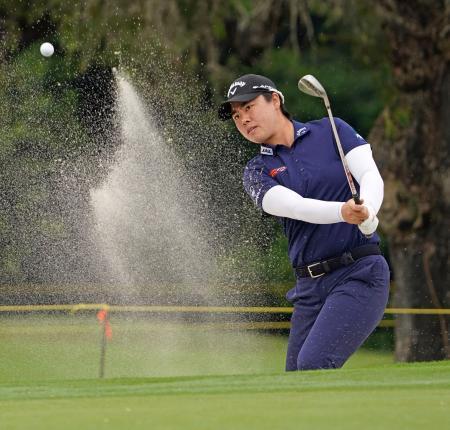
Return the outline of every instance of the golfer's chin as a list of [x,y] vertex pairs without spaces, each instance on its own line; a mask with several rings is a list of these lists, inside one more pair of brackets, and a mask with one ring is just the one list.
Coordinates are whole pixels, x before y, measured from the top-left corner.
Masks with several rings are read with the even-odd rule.
[[254,131],[253,133],[249,134],[247,134],[246,138],[251,142],[257,144],[262,144],[266,141],[265,140],[264,136],[263,136],[258,133]]

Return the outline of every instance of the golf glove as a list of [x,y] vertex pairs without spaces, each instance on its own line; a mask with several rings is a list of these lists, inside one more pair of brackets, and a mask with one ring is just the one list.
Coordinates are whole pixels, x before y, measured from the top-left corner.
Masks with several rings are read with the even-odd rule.
[[376,230],[378,226],[379,222],[379,221],[376,215],[375,211],[370,205],[364,204],[364,205],[367,209],[369,213],[369,215],[367,219],[360,224],[358,226],[359,230],[366,236],[371,236]]

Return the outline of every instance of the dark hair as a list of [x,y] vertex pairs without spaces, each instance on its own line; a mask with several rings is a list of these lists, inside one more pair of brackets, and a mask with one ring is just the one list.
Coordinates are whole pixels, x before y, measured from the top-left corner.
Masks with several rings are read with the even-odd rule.
[[[285,109],[285,106],[283,102],[281,96],[280,99],[281,105],[280,103],[281,110],[284,116],[288,118],[289,120],[292,118],[290,113]],[[269,102],[272,100],[272,94],[274,93],[263,93],[262,95],[268,103]]]

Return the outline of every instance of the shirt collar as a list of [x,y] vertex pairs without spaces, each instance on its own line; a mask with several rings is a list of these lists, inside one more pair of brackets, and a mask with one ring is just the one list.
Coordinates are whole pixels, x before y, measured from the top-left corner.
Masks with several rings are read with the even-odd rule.
[[292,122],[294,126],[294,141],[310,132],[310,129],[308,125],[297,121],[295,120],[292,121]]
[[[310,132],[310,129],[308,125],[297,121],[292,119],[292,121],[294,128],[294,145],[296,140],[302,137],[306,134]],[[276,155],[277,149],[279,145],[262,144],[260,147],[260,155],[269,155],[271,156]]]

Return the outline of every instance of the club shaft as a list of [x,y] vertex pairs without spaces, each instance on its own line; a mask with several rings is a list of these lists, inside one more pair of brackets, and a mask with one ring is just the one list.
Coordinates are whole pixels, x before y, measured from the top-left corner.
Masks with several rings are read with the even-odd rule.
[[331,110],[330,104],[327,96],[325,96],[324,100],[328,115],[330,120],[333,133],[337,146],[338,150],[344,169],[347,179],[351,192],[353,198],[356,204],[360,204],[360,200],[359,195],[354,184],[353,179],[351,174],[347,163],[345,157],[340,140],[335,123]]
[[[361,204],[361,200],[354,184],[352,176],[347,163],[345,157],[340,140],[335,123],[331,110],[330,104],[327,96],[325,94],[324,100],[327,111],[331,124],[333,132],[336,142],[338,150],[347,179],[352,195],[353,200],[357,204]],[[369,239],[373,236],[373,234],[369,234],[364,236]]]
[[[304,75],[299,81],[298,86],[299,90],[313,96],[322,98],[326,107],[338,151],[353,199],[356,204],[362,204],[359,194],[356,189],[350,170],[348,166],[336,126],[331,110],[329,99],[323,87],[318,80],[311,75]],[[370,238],[374,234],[367,234],[365,238]]]

